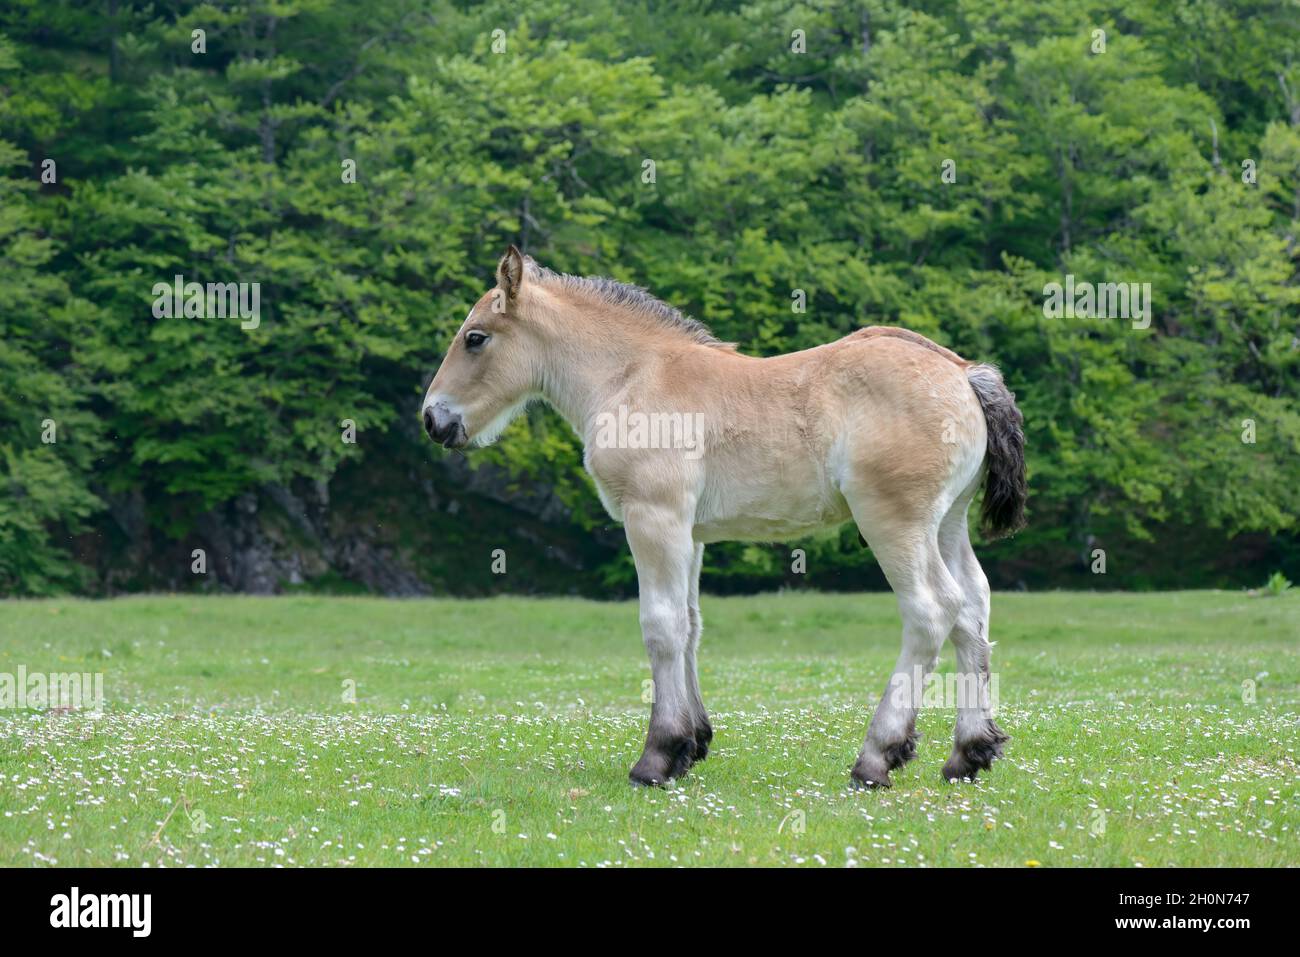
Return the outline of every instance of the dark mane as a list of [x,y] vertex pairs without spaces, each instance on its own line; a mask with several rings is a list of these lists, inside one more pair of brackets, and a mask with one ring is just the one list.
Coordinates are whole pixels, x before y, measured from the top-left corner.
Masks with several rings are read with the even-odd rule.
[[610,305],[628,307],[655,320],[665,326],[685,334],[697,343],[722,348],[733,348],[732,344],[723,342],[716,338],[704,324],[651,294],[642,287],[603,277],[587,277],[558,273],[537,263],[530,256],[526,261],[531,274],[542,282],[555,285],[584,294]]

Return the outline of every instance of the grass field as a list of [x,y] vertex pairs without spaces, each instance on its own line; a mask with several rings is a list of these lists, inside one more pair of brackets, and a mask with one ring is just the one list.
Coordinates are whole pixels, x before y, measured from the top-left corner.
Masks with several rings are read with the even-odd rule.
[[938,772],[949,751],[953,717],[948,710],[923,710],[918,758],[896,774],[890,792],[852,792],[847,775],[897,652],[899,628],[891,596],[790,594],[706,600],[700,682],[717,731],[711,756],[670,790],[632,789],[625,778],[644,741],[642,682],[648,678],[634,605],[561,600],[410,601],[301,597],[265,599],[184,597],[0,603],[0,672],[103,672],[105,714],[0,710],[0,865],[861,865],[1300,865],[1300,597],[1199,592],[1149,595],[997,594],[992,612],[1002,725],[1012,736],[1006,759],[977,784],[946,784]]

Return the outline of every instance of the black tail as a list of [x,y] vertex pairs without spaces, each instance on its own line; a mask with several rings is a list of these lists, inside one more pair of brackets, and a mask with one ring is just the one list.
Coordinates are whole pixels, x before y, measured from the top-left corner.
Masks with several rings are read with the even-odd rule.
[[967,369],[968,378],[980,402],[987,424],[986,472],[981,517],[981,532],[988,539],[1004,537],[1017,531],[1025,525],[1024,511],[1027,494],[1024,448],[1023,417],[1015,402],[1015,395],[1008,390],[997,367],[986,364],[975,364]]

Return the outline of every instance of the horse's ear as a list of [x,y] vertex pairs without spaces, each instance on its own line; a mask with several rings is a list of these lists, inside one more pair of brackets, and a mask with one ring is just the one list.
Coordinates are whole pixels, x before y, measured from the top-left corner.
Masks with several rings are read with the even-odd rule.
[[498,264],[496,275],[498,285],[505,293],[509,299],[516,299],[523,283],[525,269],[524,256],[512,243]]

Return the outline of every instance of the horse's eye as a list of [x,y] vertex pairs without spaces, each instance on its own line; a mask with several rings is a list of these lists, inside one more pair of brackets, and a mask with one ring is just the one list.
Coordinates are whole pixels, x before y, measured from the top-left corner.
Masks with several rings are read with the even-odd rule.
[[483,346],[489,338],[488,334],[478,331],[472,331],[467,333],[465,337],[467,348],[473,351],[477,350]]

